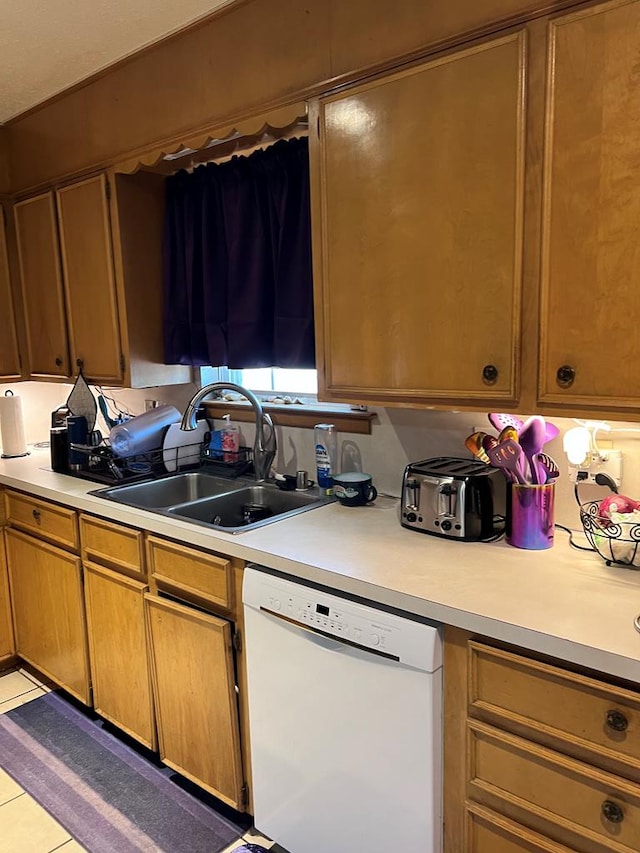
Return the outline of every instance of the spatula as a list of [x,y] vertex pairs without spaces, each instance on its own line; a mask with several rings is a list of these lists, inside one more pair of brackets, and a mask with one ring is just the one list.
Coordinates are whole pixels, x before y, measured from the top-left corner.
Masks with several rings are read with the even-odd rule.
[[543,452],[537,454],[536,459],[539,471],[543,471],[545,476],[544,482],[554,481],[559,476],[560,472],[556,462],[553,458]]
[[[523,421],[514,415],[502,413],[490,413],[488,416],[489,420],[496,430],[501,431],[506,427],[510,426],[515,428],[519,435],[524,425]],[[545,444],[558,436],[560,431],[557,426],[549,422],[545,422]]]
[[490,413],[488,416],[489,421],[499,433],[507,427],[514,427],[518,435],[524,423],[517,416],[503,413]]
[[488,451],[488,456],[492,465],[510,472],[518,483],[524,485],[526,481],[520,470],[519,461],[522,451],[521,446],[512,440],[508,440],[500,443]]
[[534,415],[525,422],[519,434],[519,443],[529,463],[532,484],[538,484],[547,478],[544,472],[539,471],[536,458],[544,446],[545,440],[545,420],[540,416]]

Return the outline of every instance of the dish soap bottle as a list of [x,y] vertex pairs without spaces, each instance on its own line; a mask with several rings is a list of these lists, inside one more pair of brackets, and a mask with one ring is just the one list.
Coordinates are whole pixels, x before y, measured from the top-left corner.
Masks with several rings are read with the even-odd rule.
[[337,435],[335,426],[331,424],[317,424],[314,428],[314,436],[317,476],[318,487],[327,494],[333,494],[333,474],[337,473],[335,466],[337,454]]
[[223,461],[229,463],[234,463],[238,461],[238,455],[240,443],[240,436],[238,427],[230,424],[231,415],[227,414],[222,417],[226,424],[222,430],[221,441],[223,456]]

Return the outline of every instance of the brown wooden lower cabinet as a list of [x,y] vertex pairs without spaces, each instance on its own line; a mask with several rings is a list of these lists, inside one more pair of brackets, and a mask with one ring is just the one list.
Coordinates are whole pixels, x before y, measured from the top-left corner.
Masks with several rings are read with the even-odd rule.
[[547,839],[525,827],[475,803],[469,802],[466,809],[467,821],[467,834],[469,849],[481,853],[571,853],[570,849]]
[[445,631],[445,853],[512,853],[516,851],[558,853],[636,853],[640,848],[640,690],[592,672],[586,672],[515,650],[497,647],[455,629]]
[[155,749],[157,744],[145,629],[143,595],[148,588],[147,584],[94,564],[84,563],[85,592],[94,706],[98,713],[149,748]]
[[86,625],[82,585],[81,558],[14,529],[6,529],[5,534],[17,654],[85,704],[91,704]]
[[148,623],[160,753],[162,761],[236,809],[244,809],[246,805],[243,780],[231,622],[181,603],[146,593],[144,597]]
[[10,604],[8,578],[4,540],[0,541],[0,665],[11,660],[15,654],[15,646]]

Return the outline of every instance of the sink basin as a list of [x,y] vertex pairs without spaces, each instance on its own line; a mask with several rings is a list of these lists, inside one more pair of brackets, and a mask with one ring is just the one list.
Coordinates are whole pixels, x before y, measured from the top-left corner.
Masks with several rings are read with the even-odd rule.
[[270,483],[256,483],[246,480],[231,480],[198,471],[178,474],[156,480],[94,490],[91,494],[130,506],[140,508],[231,533],[240,533],[329,503],[334,499],[323,496],[317,488],[304,491],[285,491]]
[[156,480],[112,487],[95,491],[92,494],[132,506],[150,509],[164,508],[186,503],[230,491],[239,487],[235,481],[196,471],[188,473],[182,473]]
[[238,532],[259,526],[327,503],[328,499],[316,493],[291,491],[284,491],[268,484],[256,484],[234,490],[221,495],[206,498],[184,505],[169,507],[168,512],[173,515],[199,523],[233,532]]

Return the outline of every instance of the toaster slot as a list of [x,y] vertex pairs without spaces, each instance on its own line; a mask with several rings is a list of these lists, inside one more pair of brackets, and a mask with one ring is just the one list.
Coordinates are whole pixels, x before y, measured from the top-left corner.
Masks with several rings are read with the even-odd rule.
[[420,483],[416,478],[410,477],[405,480],[404,493],[404,501],[405,509],[408,511],[417,513],[419,511],[420,499]]
[[456,484],[452,481],[441,484],[438,491],[438,516],[456,517],[457,513],[458,495],[458,490]]

